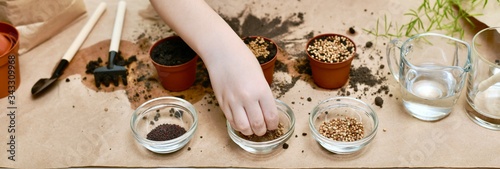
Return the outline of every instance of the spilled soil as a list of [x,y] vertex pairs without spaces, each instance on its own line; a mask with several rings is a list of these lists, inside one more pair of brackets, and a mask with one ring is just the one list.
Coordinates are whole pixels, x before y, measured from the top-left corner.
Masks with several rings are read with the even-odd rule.
[[[73,74],[83,75],[81,81],[90,89],[100,92],[109,92],[117,90],[125,90],[133,109],[149,99],[167,95],[180,97],[194,103],[204,99],[210,104],[218,105],[210,85],[210,80],[206,68],[201,59],[198,60],[196,80],[193,86],[186,91],[178,92],[171,92],[164,90],[158,80],[156,72],[148,56],[149,49],[153,43],[161,39],[175,34],[164,22],[158,19],[145,18],[144,22],[137,23],[137,28],[132,35],[133,41],[122,41],[120,48],[123,59],[127,61],[134,56],[136,60],[127,65],[129,86],[124,85],[97,88],[94,84],[93,75],[86,73],[86,65],[90,62],[98,62],[100,57],[101,64],[106,64],[110,40],[103,41],[79,51],[70,64],[61,79]],[[285,73],[291,76],[291,80],[280,80],[276,78],[270,86],[278,99],[287,93],[299,80],[310,84],[313,88],[317,88],[311,77],[311,71],[304,47],[306,42],[315,35],[315,31],[297,31],[305,28],[307,13],[291,13],[280,16],[274,16],[267,14],[262,17],[258,17],[252,14],[250,5],[235,16],[229,16],[219,13],[237,34],[242,37],[249,36],[263,36],[273,40],[278,45],[278,49],[281,54],[277,57],[275,71]],[[351,67],[350,79],[347,85],[335,90],[339,96],[350,96],[359,98],[367,96],[377,96],[376,105],[382,107],[383,101],[379,96],[386,95],[393,96],[389,92],[389,88],[385,83],[387,74],[383,72],[384,64],[377,69],[370,68],[373,62],[385,62],[380,50],[374,48],[375,44],[365,45],[369,42],[356,42],[358,50],[354,62],[356,66]],[[345,32],[355,32],[352,37],[360,33],[354,31],[355,25]],[[302,35],[289,36],[294,32],[309,32]]]
[[[93,74],[87,73],[86,64],[102,60],[102,65],[106,64],[108,57],[108,51],[110,43],[110,40],[105,40],[88,47],[80,50],[75,56],[73,60],[65,71],[61,79],[65,79],[69,76],[75,74],[81,74],[81,82],[88,88],[98,92],[111,92],[117,90],[125,90],[129,100],[133,109],[137,108],[141,104],[150,99],[163,96],[174,96],[186,99],[191,102],[196,102],[202,99],[206,92],[211,92],[211,89],[207,83],[202,83],[208,79],[208,74],[204,78],[202,71],[192,87],[187,90],[180,92],[170,92],[162,87],[158,79],[156,71],[150,60],[149,56],[140,49],[140,45],[127,41],[121,41],[120,52],[125,61],[135,56],[135,60],[127,65],[128,75],[127,74],[128,85],[124,86],[121,82],[119,86],[110,85],[109,87],[104,87],[102,84],[100,88],[96,88]],[[199,68],[203,69],[203,62],[198,63]]]

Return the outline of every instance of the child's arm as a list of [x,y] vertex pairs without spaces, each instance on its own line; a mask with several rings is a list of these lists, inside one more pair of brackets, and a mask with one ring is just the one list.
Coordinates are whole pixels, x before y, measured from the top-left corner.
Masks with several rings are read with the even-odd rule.
[[261,135],[265,134],[266,128],[271,130],[277,128],[278,121],[276,105],[272,92],[265,79],[261,68],[257,60],[253,54],[241,39],[219,15],[207,4],[202,0],[150,0],[153,6],[160,16],[202,59],[207,67],[214,92],[219,102],[219,104],[227,119],[234,128],[246,135],[256,134]]

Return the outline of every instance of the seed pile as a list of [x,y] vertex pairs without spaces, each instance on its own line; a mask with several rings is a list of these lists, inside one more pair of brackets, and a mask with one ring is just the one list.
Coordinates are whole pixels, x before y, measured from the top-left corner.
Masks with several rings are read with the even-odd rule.
[[335,118],[329,121],[325,121],[320,125],[319,130],[320,134],[328,138],[332,139],[336,141],[350,142],[359,140],[363,138],[364,136],[364,130],[362,122],[358,122],[357,119],[350,117],[346,117],[344,118]]
[[147,138],[148,140],[157,141],[164,141],[173,139],[178,137],[186,133],[186,130],[182,127],[176,124],[169,124],[165,123],[167,124],[162,124],[158,126],[152,130],[147,134]]
[[272,42],[267,40],[262,37],[256,36],[258,37],[247,37],[243,39],[244,42],[247,46],[252,52],[255,56],[259,62],[261,64],[265,63],[271,60],[275,57],[277,53],[277,49],[276,45]]
[[274,130],[268,130],[264,135],[260,136],[255,135],[255,134],[248,136],[239,133],[241,137],[247,140],[257,142],[261,142],[268,141],[276,139],[280,137],[284,134],[284,126],[282,123],[278,123],[278,128]]
[[269,45],[269,44],[265,42],[264,38],[260,37],[256,37],[255,39],[251,41],[246,44],[250,49],[255,56],[258,57],[262,56],[262,57],[266,58],[268,57],[270,53],[267,49],[267,48]]
[[354,43],[345,37],[341,36],[327,36],[323,38],[314,39],[311,44],[307,48],[307,52],[314,58],[320,61],[327,63],[339,63],[345,61],[355,53],[355,47]]

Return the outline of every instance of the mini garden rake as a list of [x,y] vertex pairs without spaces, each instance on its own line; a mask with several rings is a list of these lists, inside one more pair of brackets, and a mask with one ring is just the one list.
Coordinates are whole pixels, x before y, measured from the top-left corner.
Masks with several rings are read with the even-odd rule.
[[124,18],[125,14],[126,4],[124,1],[120,1],[118,5],[117,13],[112,34],[108,61],[107,66],[100,67],[94,70],[94,75],[95,83],[96,87],[100,87],[101,82],[107,87],[112,82],[117,87],[121,78],[124,85],[127,85],[127,69],[123,66],[115,65],[114,62],[115,58],[118,56],[119,52],[118,50],[120,42]]

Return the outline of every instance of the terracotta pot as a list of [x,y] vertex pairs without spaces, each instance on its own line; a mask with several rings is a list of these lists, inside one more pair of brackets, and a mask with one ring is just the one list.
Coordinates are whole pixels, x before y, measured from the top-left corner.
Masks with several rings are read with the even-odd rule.
[[14,92],[19,87],[20,83],[19,59],[19,52],[18,54],[19,46],[19,34],[16,28],[8,23],[0,22],[0,35],[4,39],[2,48],[5,50],[0,54],[0,83],[0,98],[6,97]]
[[266,80],[269,85],[271,85],[273,80],[274,71],[275,65],[275,63],[279,54],[281,54],[279,49],[275,42],[270,39],[265,37],[259,36],[249,36],[242,38],[244,40],[248,38],[254,39],[258,37],[260,37],[264,39],[265,41],[269,42],[273,45],[276,50],[276,53],[273,55],[267,57],[272,57],[272,59],[266,62],[260,64],[264,74]]
[[[348,80],[350,71],[351,63],[353,59],[356,52],[356,45],[352,40],[345,36],[337,34],[322,34],[314,37],[307,42],[306,47],[306,52],[308,56],[310,63],[312,74],[313,79],[315,84],[322,88],[329,89],[334,89],[339,88],[345,85]],[[353,42],[354,51],[346,60],[338,63],[327,63],[323,61],[316,59],[309,53],[308,48],[315,39],[319,39],[324,38],[329,36],[336,36],[345,37],[349,41]]]
[[160,40],[153,44],[149,51],[150,59],[151,57],[152,62],[156,69],[158,74],[159,80],[164,88],[167,90],[175,92],[186,90],[192,86],[196,78],[196,74],[197,62],[199,56],[195,54],[194,58],[185,63],[178,65],[167,66],[156,62],[152,59],[155,56],[152,56],[152,52],[158,45],[167,41],[173,41],[171,40],[178,41],[179,39],[183,40],[178,36],[171,36]]

